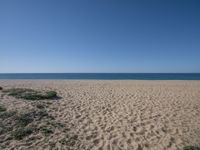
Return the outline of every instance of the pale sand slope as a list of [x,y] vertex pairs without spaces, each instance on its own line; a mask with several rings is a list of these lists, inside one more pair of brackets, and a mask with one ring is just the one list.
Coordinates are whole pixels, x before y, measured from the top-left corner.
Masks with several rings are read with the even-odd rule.
[[[49,142],[54,142],[53,148],[63,149],[67,149],[67,145],[60,143],[60,140],[68,134],[72,133],[78,135],[77,142],[71,149],[94,149],[105,150],[109,149],[120,150],[172,150],[181,149],[186,145],[200,146],[200,81],[139,81],[135,80],[129,81],[84,81],[50,80],[25,80],[0,80],[0,86],[5,88],[16,87],[24,87],[36,89],[45,89],[56,90],[62,99],[54,101],[48,108],[48,112],[55,117],[57,121],[61,122],[66,130],[55,129],[54,133],[46,137],[40,134],[36,135],[32,141],[28,143],[30,136],[20,141],[12,140],[8,144],[7,148],[22,149],[50,149]],[[32,107],[31,102],[17,99],[8,96],[0,99],[0,103],[11,109],[16,109],[18,110]]]

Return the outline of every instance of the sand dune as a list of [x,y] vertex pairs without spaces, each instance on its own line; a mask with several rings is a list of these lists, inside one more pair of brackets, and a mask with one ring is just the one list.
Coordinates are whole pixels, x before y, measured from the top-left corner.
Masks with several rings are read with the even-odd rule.
[[[37,150],[48,149],[71,149],[112,150],[173,150],[182,149],[187,145],[200,146],[200,81],[90,81],[44,80],[0,80],[0,86],[5,88],[18,87],[27,87],[25,88],[56,90],[62,98],[58,100],[35,102],[23,100],[19,100],[9,96],[2,96],[0,100],[0,104],[5,106],[9,110],[16,110],[20,111],[34,109],[37,102],[45,106],[49,114],[55,118],[55,121],[60,123],[61,127],[53,127],[53,133],[48,136],[45,136],[39,133],[28,136],[21,140],[10,140],[0,143],[5,149],[33,149]],[[43,123],[42,120],[39,125]]]

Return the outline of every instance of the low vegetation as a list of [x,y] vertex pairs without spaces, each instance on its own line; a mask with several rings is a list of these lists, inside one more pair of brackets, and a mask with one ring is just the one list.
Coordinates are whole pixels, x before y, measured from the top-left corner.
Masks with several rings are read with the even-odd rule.
[[186,146],[186,148],[185,146],[183,150],[200,150],[200,147],[190,146]]
[[12,137],[13,135],[14,139],[19,140],[23,139],[24,137],[29,135],[33,133],[34,129],[32,128],[20,128],[12,132]]
[[[22,109],[15,111],[11,111],[11,109],[0,104],[0,149],[4,149],[9,148],[9,144],[13,142],[13,140],[23,140],[19,142],[26,143],[31,140],[31,142],[35,142],[36,136],[43,136],[48,141],[56,131],[62,132],[66,133],[66,137],[63,137],[57,141],[49,142],[49,149],[53,149],[57,148],[56,142],[58,142],[64,147],[68,149],[74,149],[74,146],[80,143],[78,136],[74,133],[70,132],[70,129],[65,127],[65,125],[61,123],[48,113],[50,108],[49,106],[55,102],[53,101],[48,101],[48,99],[53,99],[58,98],[56,91],[38,91],[31,89],[22,88],[18,88],[4,89],[2,87],[1,94],[11,96],[22,99],[29,100],[33,101],[26,101],[27,105],[32,107],[22,107]],[[39,100],[45,100],[43,101],[37,101]]]
[[6,111],[6,108],[0,105],[0,112],[2,112]]
[[[4,112],[0,112],[0,118],[3,119],[9,118],[15,115],[16,112],[14,111],[2,111]],[[6,109],[6,108],[5,107],[5,109]]]
[[[16,111],[7,111],[7,110],[4,106],[0,105],[0,135],[5,134],[6,134],[11,138],[9,139],[21,140],[25,137],[33,133],[40,132],[47,136],[53,133],[54,132],[52,128],[51,130],[51,126],[48,126],[48,125],[42,128],[38,126],[38,123],[44,122],[44,123],[49,121],[50,120],[55,119],[50,115],[49,115],[45,109],[36,109],[34,110],[21,113],[20,113]],[[0,143],[2,143],[5,141],[7,141],[7,139],[0,139]]]
[[22,126],[26,126],[30,123],[33,122],[34,118],[34,116],[32,116],[32,113],[25,113],[20,115],[16,118],[17,122],[18,125],[24,127]]
[[0,90],[4,90],[3,89],[0,85]]
[[39,91],[31,89],[23,88],[13,88],[9,89],[3,90],[3,92],[10,96],[12,96],[16,98],[20,98],[28,100],[40,100],[49,99],[53,99],[57,98],[57,93],[54,91],[49,91],[43,92],[45,91]]
[[46,136],[47,136],[53,133],[53,131],[50,127],[46,126],[44,126],[40,128],[40,131]]

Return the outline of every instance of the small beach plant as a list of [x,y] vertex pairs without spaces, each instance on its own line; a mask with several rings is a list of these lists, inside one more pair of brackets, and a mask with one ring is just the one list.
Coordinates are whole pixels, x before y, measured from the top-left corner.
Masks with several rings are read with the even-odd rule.
[[53,133],[53,130],[49,127],[44,126],[40,128],[40,131],[46,136],[47,136]]
[[200,150],[200,147],[190,146],[186,146],[182,149],[185,150]]
[[20,128],[16,130],[12,133],[13,138],[17,140],[20,140],[24,138],[24,137],[29,135],[33,133],[33,129],[31,128]]
[[6,111],[6,108],[5,107],[0,105],[0,112],[2,112]]
[[53,99],[57,98],[57,93],[54,91],[39,91],[31,89],[23,88],[13,88],[9,89],[3,90],[3,92],[10,96],[12,96],[16,98],[20,98],[28,100],[38,100]]
[[0,112],[0,118],[2,119],[6,119],[11,117],[15,115],[17,113],[14,111],[2,111],[4,112]]
[[34,118],[34,116],[30,113],[23,113],[25,114],[21,114],[21,115],[17,117],[17,123],[21,126],[25,126],[32,122],[33,122]]

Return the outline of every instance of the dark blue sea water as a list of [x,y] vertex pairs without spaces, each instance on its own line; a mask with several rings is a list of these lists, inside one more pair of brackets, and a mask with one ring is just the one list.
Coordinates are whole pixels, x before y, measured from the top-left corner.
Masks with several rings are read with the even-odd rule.
[[200,73],[11,73],[13,74],[7,73],[1,73],[0,75],[0,79],[63,79],[74,80],[72,79],[82,80],[86,79],[93,80],[200,80]]

